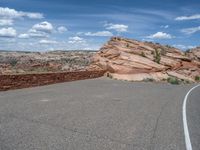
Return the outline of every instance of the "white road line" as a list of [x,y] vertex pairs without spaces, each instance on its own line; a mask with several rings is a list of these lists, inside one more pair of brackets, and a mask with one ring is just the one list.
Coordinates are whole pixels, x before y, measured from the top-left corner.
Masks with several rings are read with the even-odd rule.
[[187,122],[186,109],[186,105],[189,94],[196,88],[200,86],[200,85],[198,85],[194,87],[189,90],[184,99],[182,111],[183,115],[182,113],[183,117],[183,123],[184,129],[185,139],[186,149],[188,150],[192,150],[192,145],[190,139],[188,128]]

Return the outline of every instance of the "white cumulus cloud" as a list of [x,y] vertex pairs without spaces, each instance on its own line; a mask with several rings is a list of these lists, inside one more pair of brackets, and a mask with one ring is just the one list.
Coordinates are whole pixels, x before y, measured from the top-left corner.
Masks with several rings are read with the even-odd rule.
[[37,31],[46,32],[47,33],[51,33],[53,30],[53,25],[50,23],[46,21],[42,22],[41,22],[37,24],[36,24],[31,28],[34,29]]
[[100,31],[98,32],[94,32],[96,33],[88,32],[84,34],[87,36],[113,36],[113,34],[109,31]]
[[63,33],[69,30],[66,28],[67,27],[61,26],[57,28],[57,29],[59,33]]
[[200,14],[194,14],[196,15],[186,16],[180,16],[175,18],[175,20],[179,21],[186,20],[191,20],[200,19]]
[[53,32],[53,28],[54,29],[52,24],[46,21],[42,22],[41,22],[37,24],[33,25],[34,26],[30,29],[29,29],[27,33],[20,35],[19,34],[19,38],[28,38],[30,37],[41,38],[47,37]]
[[5,7],[0,7],[0,17],[3,18],[16,18],[27,17],[31,19],[41,19],[43,18],[43,14],[39,13],[30,12],[18,11],[17,10],[6,7],[4,8]]
[[168,27],[169,29],[169,25],[162,25],[161,28],[167,29]]
[[82,38],[78,36],[73,36],[75,37],[69,37],[69,39],[68,43],[73,44],[81,44],[86,42],[85,39]]
[[154,39],[169,39],[173,38],[170,34],[162,32],[158,32],[149,36],[147,36],[147,38]]
[[52,40],[48,40],[42,39],[44,40],[40,40],[39,43],[42,44],[57,44],[59,42]]
[[30,29],[27,34],[31,37],[39,38],[48,37],[48,34],[44,32],[38,31],[34,29]]
[[17,35],[16,30],[11,27],[7,28],[1,28],[0,31],[0,37],[4,37],[11,38],[15,37]]
[[0,26],[9,26],[13,25],[13,20],[11,19],[0,19]]
[[30,37],[29,34],[21,34],[17,37],[19,38],[24,39],[26,39]]
[[114,30],[118,32],[127,32],[128,28],[128,26],[123,24],[114,24],[111,23],[103,25],[105,26],[107,30]]
[[187,28],[181,30],[181,32],[185,33],[186,34],[192,34],[197,32],[200,31],[200,26],[197,27]]

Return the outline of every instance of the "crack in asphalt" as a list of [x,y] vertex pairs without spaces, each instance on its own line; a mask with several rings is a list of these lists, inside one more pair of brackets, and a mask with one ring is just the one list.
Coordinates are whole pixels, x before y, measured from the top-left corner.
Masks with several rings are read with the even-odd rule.
[[159,121],[161,116],[163,112],[165,107],[167,106],[170,101],[169,99],[166,103],[165,102],[161,108],[161,111],[159,113],[158,117],[157,117],[155,126],[153,130],[153,134],[150,140],[150,148],[148,149],[152,150],[155,150],[155,141],[154,141],[156,137],[156,134],[158,126]]

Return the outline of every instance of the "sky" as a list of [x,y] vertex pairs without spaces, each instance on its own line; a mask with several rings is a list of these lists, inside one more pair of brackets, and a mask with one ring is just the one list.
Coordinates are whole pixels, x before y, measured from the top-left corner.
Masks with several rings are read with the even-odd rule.
[[200,0],[138,0],[140,1],[132,0],[55,0],[0,0],[0,50],[44,51],[53,50],[97,50],[113,36],[120,36],[128,38],[135,39],[142,41],[150,41],[163,44],[167,44],[184,50],[200,46]]

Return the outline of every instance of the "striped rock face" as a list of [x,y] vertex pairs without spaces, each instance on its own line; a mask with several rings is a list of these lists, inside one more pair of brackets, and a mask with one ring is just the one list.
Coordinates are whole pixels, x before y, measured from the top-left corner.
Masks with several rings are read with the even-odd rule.
[[[149,42],[142,42],[135,40],[128,39],[117,37],[112,37],[93,57],[93,61],[89,68],[97,68],[106,70],[118,79],[126,77],[126,80],[133,80],[144,80],[147,76],[156,80],[162,80],[167,78],[171,76],[181,79],[185,80],[194,81],[195,76],[200,76],[199,61],[193,59],[193,57],[186,53],[176,48],[166,45],[166,46]],[[140,78],[137,77],[140,76]]]
[[186,54],[189,55],[187,56],[198,61],[200,61],[200,47],[197,47],[188,51],[187,52]]

